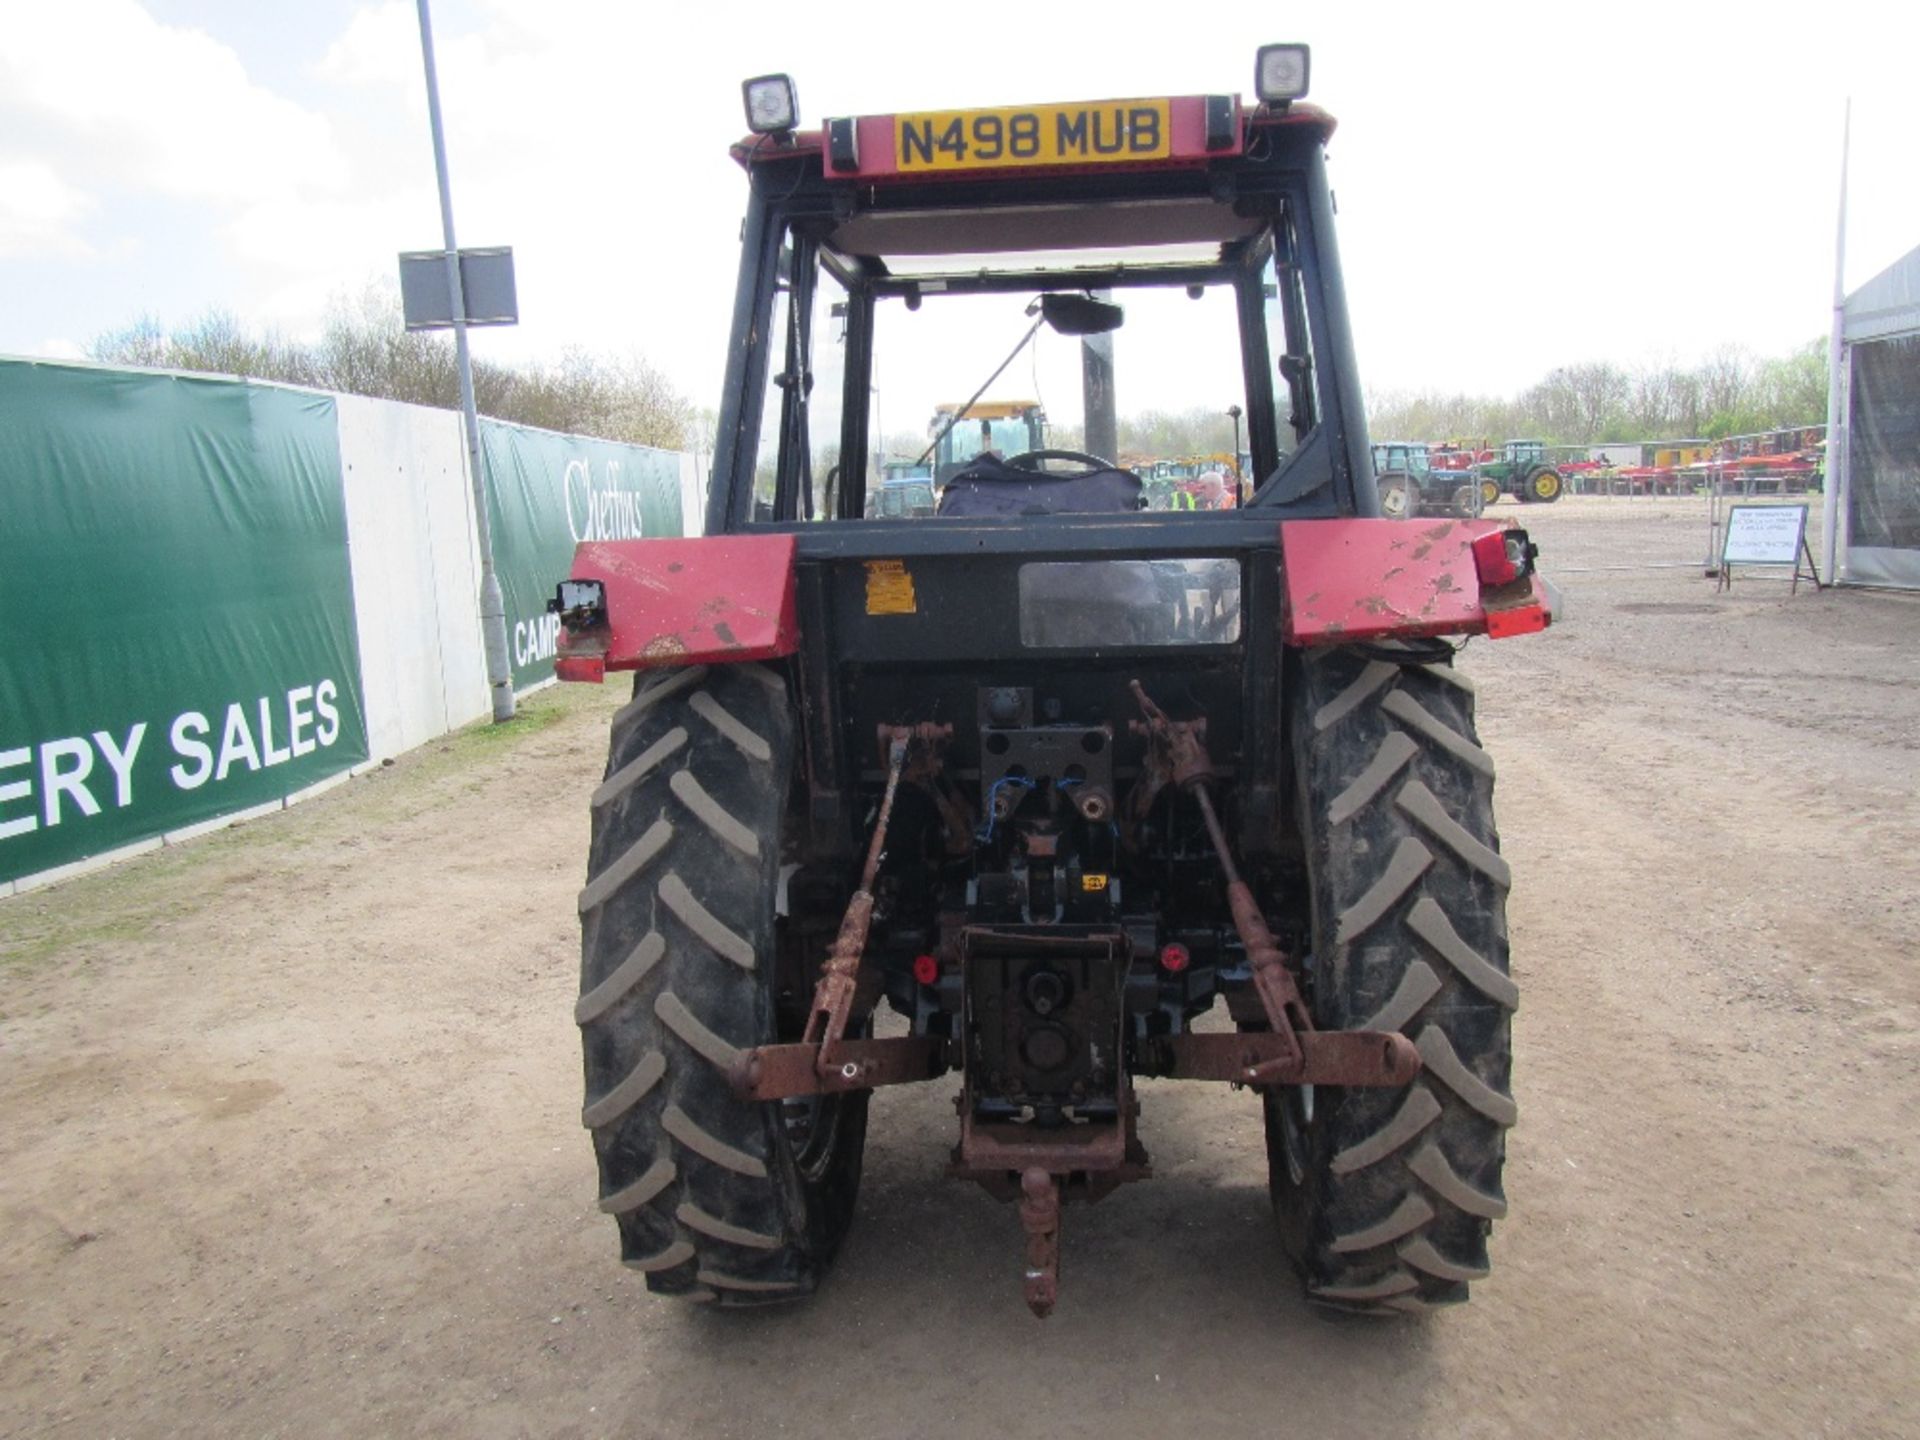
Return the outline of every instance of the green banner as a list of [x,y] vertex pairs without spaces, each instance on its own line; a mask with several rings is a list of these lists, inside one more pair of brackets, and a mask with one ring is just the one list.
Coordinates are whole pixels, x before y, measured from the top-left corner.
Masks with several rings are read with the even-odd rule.
[[329,396],[238,382],[37,363],[0,362],[0,882],[286,796],[367,758],[334,405]]
[[552,677],[558,620],[545,609],[558,584],[569,572],[576,542],[682,535],[681,457],[678,453],[482,420],[482,453],[489,481],[495,567],[503,589],[514,688],[517,692]]

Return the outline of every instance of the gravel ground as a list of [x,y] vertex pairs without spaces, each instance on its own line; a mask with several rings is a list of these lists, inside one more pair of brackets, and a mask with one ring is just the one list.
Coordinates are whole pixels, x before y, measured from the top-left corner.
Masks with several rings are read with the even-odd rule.
[[511,733],[465,734],[288,812],[0,907],[0,1435],[1159,1436],[1203,1431],[1348,1435],[1913,1435],[1920,1420],[1920,986],[1912,923],[1920,873],[1920,599],[1740,580],[1727,597],[1694,572],[1585,570],[1668,547],[1695,503],[1573,499],[1525,513],[1548,557],[1569,567],[1570,622],[1539,638],[1466,648],[1499,781],[1520,1008],[1507,1219],[1472,1305],[1418,1324],[1329,1324],[1303,1308],[1269,1227],[1256,1103],[1203,1085],[1149,1084],[1142,1124],[1158,1178],[1067,1216],[1063,1303],[1044,1325],[1020,1305],[1014,1213],[940,1176],[953,1125],[947,1085],[877,1096],[860,1217],[840,1270],[806,1308],[728,1316],[656,1304],[616,1262],[579,1116],[573,905],[612,691],[541,695]]

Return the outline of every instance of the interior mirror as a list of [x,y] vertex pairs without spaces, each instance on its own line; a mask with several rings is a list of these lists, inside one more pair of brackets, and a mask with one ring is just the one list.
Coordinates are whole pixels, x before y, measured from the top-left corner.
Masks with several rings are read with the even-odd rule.
[[1124,321],[1124,309],[1120,305],[1077,294],[1047,293],[1040,297],[1041,313],[1046,323],[1057,333],[1074,336],[1108,333],[1119,328]]

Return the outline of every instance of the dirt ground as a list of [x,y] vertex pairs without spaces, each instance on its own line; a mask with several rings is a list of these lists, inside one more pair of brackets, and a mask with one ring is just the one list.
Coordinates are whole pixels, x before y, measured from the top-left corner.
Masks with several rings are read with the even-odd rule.
[[[1158,1178],[1067,1216],[1063,1304],[1044,1325],[1021,1306],[1015,1214],[940,1176],[953,1125],[947,1085],[878,1096],[859,1220],[840,1269],[809,1307],[741,1315],[659,1305],[617,1261],[579,1114],[574,903],[612,693],[547,692],[512,732],[462,735],[284,814],[0,905],[0,1434],[78,1436],[1161,1436],[1912,1435],[1920,1432],[1920,961],[1920,599],[1743,580],[1722,597],[1696,571],[1571,573],[1572,615],[1546,637],[1466,648],[1499,781],[1520,1007],[1507,1218],[1473,1304],[1415,1324],[1328,1323],[1300,1302],[1269,1226],[1256,1102],[1199,1085],[1149,1084],[1142,1129]],[[1574,566],[1629,513],[1574,499],[1527,515],[1552,559]],[[1642,503],[1634,524],[1687,524]]]

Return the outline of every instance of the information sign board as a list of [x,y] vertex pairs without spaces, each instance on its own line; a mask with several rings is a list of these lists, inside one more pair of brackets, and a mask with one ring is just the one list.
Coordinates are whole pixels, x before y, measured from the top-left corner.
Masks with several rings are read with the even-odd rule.
[[1808,512],[1807,504],[1788,505],[1745,505],[1732,507],[1729,511],[1722,557],[1722,564],[1766,564],[1795,565],[1800,556]]

